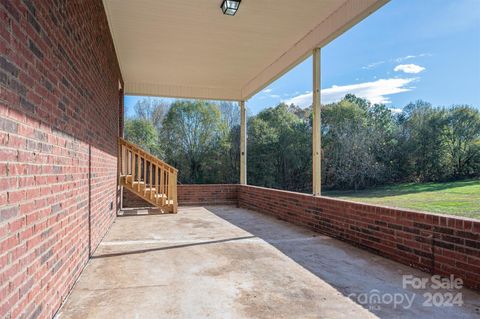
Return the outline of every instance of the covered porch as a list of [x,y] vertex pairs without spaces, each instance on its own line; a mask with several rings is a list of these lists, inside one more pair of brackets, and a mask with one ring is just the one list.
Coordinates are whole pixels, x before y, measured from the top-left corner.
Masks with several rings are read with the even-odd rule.
[[[461,290],[464,303],[463,307],[424,307],[422,293],[435,293],[433,289],[402,288],[402,275],[412,275],[419,278],[429,278],[429,274],[408,267],[337,240],[261,213],[231,205],[215,206],[181,206],[176,215],[146,215],[147,211],[139,211],[137,216],[118,217],[113,226],[96,251],[60,312],[58,318],[310,318],[472,318],[478,315],[478,294],[465,288]],[[408,296],[396,304],[386,299],[362,304],[361,294],[377,294],[381,296]],[[454,294],[458,290],[447,290]]]
[[[146,2],[139,6],[128,2],[104,0],[107,17],[124,81],[122,94],[192,99],[237,101],[240,109],[239,185],[177,185],[177,170],[165,163],[158,163],[133,145],[119,148],[119,185],[134,190],[147,202],[158,206],[158,201],[165,199],[174,215],[152,215],[150,209],[122,211],[110,232],[93,255],[90,263],[58,316],[71,318],[116,316],[120,317],[225,318],[356,318],[427,317],[453,318],[470,317],[479,312],[478,294],[470,289],[480,288],[478,232],[480,228],[478,221],[435,216],[429,214],[348,202],[321,197],[321,48],[385,4],[387,0],[306,1],[294,6],[291,1],[277,1],[275,5],[243,0],[238,14],[234,18],[222,15],[205,1],[193,6],[176,1]],[[248,186],[247,157],[247,112],[249,99],[308,57],[312,55],[312,189],[309,195]],[[462,294],[461,307],[425,307],[425,293],[435,294],[435,288],[415,288],[404,285],[405,275],[430,281],[432,275],[459,276],[466,287],[442,290],[442,294]],[[293,15],[297,24],[283,23]]]
[[[321,196],[320,49],[382,6],[388,0],[287,0],[243,1],[235,17],[222,14],[219,1],[196,0],[192,2],[173,0],[154,1],[87,0],[83,1],[3,1],[0,7],[2,15],[1,49],[0,168],[2,179],[0,222],[0,318],[308,318],[435,317],[454,318],[473,317],[480,312],[479,294],[469,289],[480,290],[480,221],[409,211],[337,200]],[[122,142],[124,118],[123,94],[195,99],[237,101],[241,111],[239,184],[219,185],[177,185],[177,169],[137,148]],[[308,56],[313,56],[312,192],[305,194],[249,186],[246,158],[248,100]],[[463,286],[450,292],[462,294],[462,306],[424,307],[422,297],[410,304],[395,305],[392,300],[365,303],[357,297],[363,294],[419,294],[424,291],[403,286],[403,274],[428,279],[434,274],[462,278]],[[120,188],[128,185],[152,205],[160,205],[173,214],[152,214],[153,210],[121,210]]]

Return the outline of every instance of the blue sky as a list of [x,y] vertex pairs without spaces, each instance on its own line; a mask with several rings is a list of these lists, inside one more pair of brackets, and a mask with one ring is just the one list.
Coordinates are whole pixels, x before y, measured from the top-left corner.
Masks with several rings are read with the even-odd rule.
[[[379,10],[329,44],[321,50],[321,73],[322,103],[335,102],[347,93],[353,93],[374,102],[385,103],[393,109],[398,110],[410,102],[420,99],[428,101],[435,105],[444,106],[455,104],[469,104],[480,108],[480,0],[392,0]],[[308,58],[248,101],[247,106],[251,114],[255,114],[264,108],[274,106],[281,102],[294,103],[303,107],[311,104],[312,76],[312,59]],[[140,97],[126,96],[125,101],[127,114],[131,114],[131,108]]]

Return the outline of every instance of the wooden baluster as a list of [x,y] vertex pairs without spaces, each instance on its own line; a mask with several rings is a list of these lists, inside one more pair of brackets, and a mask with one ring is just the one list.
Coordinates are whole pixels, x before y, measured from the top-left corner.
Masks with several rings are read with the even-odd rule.
[[126,176],[127,174],[128,176],[128,149],[124,144],[123,149],[123,153],[122,162],[123,170]]
[[127,170],[127,174],[129,175],[133,175],[132,172],[131,168],[132,166],[132,153],[127,147],[127,156],[126,160]]
[[144,176],[143,174],[144,188],[144,196],[146,196],[146,192],[147,176],[147,164],[146,157],[144,157],[143,160],[143,168]]
[[170,187],[169,189],[170,178],[169,169],[167,169],[165,175],[166,173],[166,196],[167,204],[166,202],[167,206],[169,202],[168,202],[170,198]]
[[129,155],[129,151],[128,147],[125,146],[124,149],[125,147],[125,154],[124,163],[126,175],[131,175],[129,171],[129,162],[130,160]]
[[132,175],[132,179],[133,177],[133,175],[130,169],[131,161],[130,151],[127,147],[127,163],[126,161],[127,173],[128,175]]
[[174,171],[173,176],[173,213],[177,213],[178,202],[177,195],[177,173],[178,172]]
[[135,155],[132,150],[130,160],[130,165],[132,176],[131,184],[133,188],[133,183],[134,183],[136,175],[135,164]]
[[150,185],[150,200],[154,199],[153,198],[154,193],[153,190],[153,175],[152,173],[153,169],[152,165],[153,167],[153,162],[150,162],[150,173],[149,171],[150,175],[149,177]]
[[175,213],[177,213],[179,203],[178,202],[178,173],[176,170],[175,175],[175,187],[174,185],[175,189]]
[[144,196],[146,196],[147,187],[148,181],[148,165],[149,163],[146,157],[144,157]]
[[156,191],[155,194],[155,202],[158,206],[159,184],[159,172],[160,170],[158,165],[156,165],[155,172],[155,180],[156,178],[155,184],[156,188],[155,186]]
[[169,167],[168,171],[168,175],[167,173],[168,179],[167,185],[168,189],[167,204],[170,204],[171,196],[171,172]]
[[125,151],[124,166],[125,171],[126,175],[130,175],[129,170],[129,150],[125,145],[124,147]]
[[175,174],[174,170],[172,169],[170,174],[171,176],[171,204],[174,205],[174,201],[175,201],[174,197],[175,191],[175,178],[174,174]]
[[170,174],[171,178],[170,185],[171,183],[171,203],[173,206],[174,202],[174,171],[172,170]]
[[138,177],[137,191],[140,192],[141,173],[142,172],[141,167],[141,160],[140,153],[137,154],[137,158],[138,164],[137,162],[138,169],[138,173],[137,171]]
[[[133,148],[131,151],[130,167],[132,174],[133,175],[137,175],[134,173],[136,169],[135,166],[135,154]],[[132,177],[132,184],[135,181]]]
[[160,184],[161,198],[162,206],[166,205],[165,204],[165,199],[164,194],[165,196],[165,191],[164,182],[165,184],[164,177],[164,172],[163,167],[161,167],[160,172]]

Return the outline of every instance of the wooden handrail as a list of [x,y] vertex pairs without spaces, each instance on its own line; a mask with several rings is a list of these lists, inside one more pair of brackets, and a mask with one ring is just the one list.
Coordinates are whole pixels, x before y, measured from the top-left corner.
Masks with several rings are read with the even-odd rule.
[[159,159],[153,155],[134,144],[127,141],[119,137],[119,180],[122,186],[126,186],[140,196],[149,202],[159,207],[167,207],[171,208],[172,212],[176,212],[178,207],[177,192],[177,186],[178,170],[172,166]]
[[159,165],[163,165],[165,167],[175,171],[178,172],[178,169],[157,158],[156,156],[144,150],[137,145],[130,142],[120,137],[119,138],[119,144],[129,146],[137,150],[150,160],[154,162]]

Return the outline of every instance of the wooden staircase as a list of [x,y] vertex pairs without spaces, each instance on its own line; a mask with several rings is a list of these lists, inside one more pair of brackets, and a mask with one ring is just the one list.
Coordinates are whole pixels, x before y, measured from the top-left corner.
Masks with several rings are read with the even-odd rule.
[[178,170],[162,161],[153,155],[145,151],[136,145],[129,142],[119,137],[119,184],[128,189],[138,196],[165,212],[176,213],[178,205],[177,196],[177,178]]

